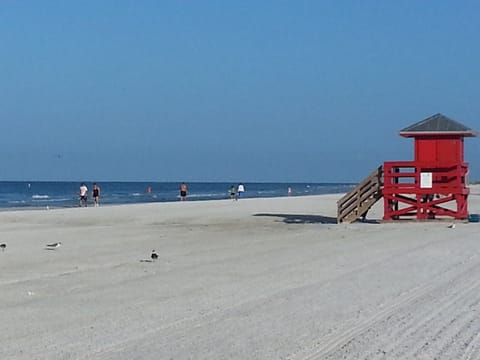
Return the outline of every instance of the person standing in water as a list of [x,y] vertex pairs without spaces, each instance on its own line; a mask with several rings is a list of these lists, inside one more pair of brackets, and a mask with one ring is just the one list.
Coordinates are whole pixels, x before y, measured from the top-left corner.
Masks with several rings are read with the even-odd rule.
[[229,191],[230,195],[230,199],[235,200],[236,200],[236,189],[234,185],[232,185]]
[[99,204],[100,188],[95,182],[93,185],[92,196],[94,201],[94,205],[95,207],[99,206]]
[[182,184],[180,186],[180,199],[181,201],[185,201],[187,196],[187,186],[183,181]]
[[86,208],[87,206],[87,197],[88,189],[84,182],[82,183],[79,190],[79,194],[80,198],[79,201],[79,205],[81,208],[83,204]]
[[238,185],[237,192],[237,198],[240,198],[243,194],[245,191],[245,187],[243,183],[241,183]]

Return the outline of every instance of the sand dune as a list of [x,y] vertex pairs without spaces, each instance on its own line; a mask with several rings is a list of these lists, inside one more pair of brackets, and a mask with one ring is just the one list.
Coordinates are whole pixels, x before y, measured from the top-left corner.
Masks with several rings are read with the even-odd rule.
[[[0,243],[8,243],[4,252],[0,251],[0,309],[1,359],[480,359],[480,224],[459,222],[453,230],[444,223],[374,223],[334,224],[338,195],[228,201],[168,203],[72,209],[0,212]],[[470,211],[480,213],[480,196],[474,192],[470,199]],[[370,219],[381,219],[381,205],[369,213]],[[62,247],[45,251],[45,244],[62,242]],[[152,249],[160,255],[158,260],[147,263]]]

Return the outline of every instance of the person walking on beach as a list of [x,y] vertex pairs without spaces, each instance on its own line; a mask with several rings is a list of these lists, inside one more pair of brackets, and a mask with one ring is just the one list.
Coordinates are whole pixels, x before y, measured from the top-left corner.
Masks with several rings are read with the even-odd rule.
[[237,192],[237,198],[240,198],[245,191],[245,187],[243,183],[241,183],[238,185]]
[[99,204],[100,188],[95,182],[93,185],[92,196],[94,201],[94,205],[95,207],[99,206]]
[[185,201],[187,196],[187,186],[183,181],[182,184],[180,186],[180,199],[181,201]]
[[85,183],[81,183],[79,191],[80,200],[79,198],[79,205],[81,208],[83,204],[86,208],[87,206],[87,197],[88,189]]

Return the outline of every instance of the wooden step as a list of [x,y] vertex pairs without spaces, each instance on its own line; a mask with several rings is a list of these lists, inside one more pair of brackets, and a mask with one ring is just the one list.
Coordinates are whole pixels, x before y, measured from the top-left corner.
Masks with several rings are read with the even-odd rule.
[[367,213],[370,208],[382,197],[383,175],[383,166],[380,166],[353,189],[339,200],[337,203],[337,223],[350,223],[355,221],[360,217]]

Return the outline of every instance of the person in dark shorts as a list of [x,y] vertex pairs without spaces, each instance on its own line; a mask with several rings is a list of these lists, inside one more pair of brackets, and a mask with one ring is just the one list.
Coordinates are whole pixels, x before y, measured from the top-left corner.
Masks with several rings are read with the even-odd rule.
[[93,185],[92,195],[94,202],[94,206],[99,206],[99,204],[100,188],[95,182]]
[[79,199],[79,206],[82,207],[82,205],[86,207],[87,205],[87,199],[88,189],[84,182],[82,183],[79,190],[79,194],[80,198]]
[[229,191],[230,195],[230,199],[235,200],[236,198],[236,189],[234,185],[232,185]]
[[183,182],[180,186],[180,199],[181,201],[185,201],[186,200],[187,192],[187,185]]

